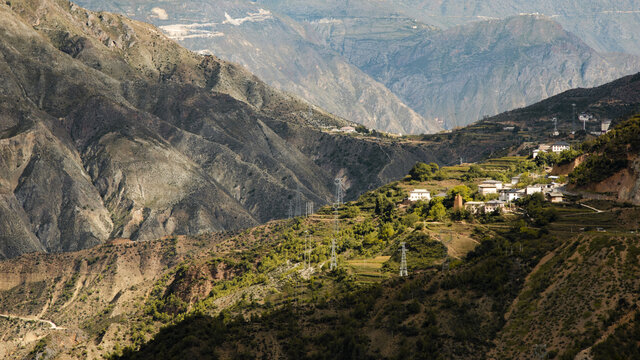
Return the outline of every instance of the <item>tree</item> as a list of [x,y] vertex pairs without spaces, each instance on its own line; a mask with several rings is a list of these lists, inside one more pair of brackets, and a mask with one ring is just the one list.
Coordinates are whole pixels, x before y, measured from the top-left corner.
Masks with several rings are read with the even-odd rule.
[[430,216],[436,221],[442,221],[445,219],[446,215],[446,209],[442,203],[438,202],[431,209],[429,213]]
[[465,185],[459,185],[452,188],[447,192],[447,196],[444,201],[444,204],[449,208],[453,206],[456,195],[461,195],[464,201],[471,201],[472,199],[471,195],[472,193],[471,189]]
[[396,209],[395,208],[395,204],[389,199],[384,195],[379,195],[376,199],[375,213],[381,216],[381,221],[386,222],[391,221]]
[[390,240],[395,234],[395,231],[392,224],[390,223],[385,223],[381,226],[380,233],[380,238],[386,241]]
[[438,170],[437,164],[431,163],[437,167],[433,168],[432,164],[427,164],[422,162],[417,162],[409,172],[409,174],[412,180],[425,181],[431,178],[434,172]]

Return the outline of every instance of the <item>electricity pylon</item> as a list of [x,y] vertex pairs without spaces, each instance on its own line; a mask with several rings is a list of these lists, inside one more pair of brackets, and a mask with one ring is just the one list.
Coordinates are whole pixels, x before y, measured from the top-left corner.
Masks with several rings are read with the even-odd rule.
[[406,257],[406,251],[405,242],[402,242],[400,252],[401,250],[401,258],[399,274],[400,277],[404,277],[408,276],[407,264]]

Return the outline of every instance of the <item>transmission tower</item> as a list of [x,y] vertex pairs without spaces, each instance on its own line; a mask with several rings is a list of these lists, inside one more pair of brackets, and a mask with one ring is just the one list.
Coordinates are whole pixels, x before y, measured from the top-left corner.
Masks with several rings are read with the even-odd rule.
[[334,181],[336,189],[336,201],[334,204],[334,236],[332,240],[331,249],[330,270],[333,270],[337,268],[336,245],[336,238],[338,237],[339,227],[339,209],[341,205],[343,197],[343,186],[342,179],[336,178]]
[[572,123],[574,131],[575,131],[576,126],[576,105],[574,102],[572,105],[573,112],[572,115]]
[[306,217],[308,217],[312,215],[314,211],[314,203],[312,202],[307,202],[306,205]]
[[405,242],[402,242],[400,252],[401,250],[401,258],[399,274],[400,277],[404,277],[408,276],[407,264],[406,257],[406,251]]
[[294,218],[293,217],[293,211],[294,213],[293,205],[292,201],[289,201],[288,215],[288,219]]
[[442,271],[446,271],[449,270],[450,265],[449,261],[451,260],[449,258],[448,255],[442,265]]
[[293,216],[301,216],[302,214],[302,200],[301,191],[299,186],[298,184],[296,189],[295,208],[295,215]]
[[311,252],[311,245],[309,239],[309,235],[308,230],[305,230],[305,248],[303,257],[303,261],[309,270],[311,266],[311,262],[310,258]]

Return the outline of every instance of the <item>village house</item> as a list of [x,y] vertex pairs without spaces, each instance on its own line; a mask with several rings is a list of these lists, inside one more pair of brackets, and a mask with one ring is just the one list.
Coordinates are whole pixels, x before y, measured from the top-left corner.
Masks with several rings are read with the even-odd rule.
[[527,186],[525,190],[525,194],[527,195],[531,195],[537,193],[541,193],[542,191],[542,187],[539,185],[534,185],[532,186]]
[[478,186],[479,190],[479,193],[484,196],[490,194],[497,194],[499,190],[500,190],[504,187],[503,186],[502,182],[493,180],[485,180]]
[[340,127],[340,132],[347,133],[355,133],[356,131],[356,129],[354,127],[350,126],[346,126],[341,128]]
[[504,190],[500,192],[499,200],[510,203],[511,202],[515,201],[523,197],[525,193],[525,191],[521,189],[507,189],[509,190]]
[[551,147],[552,152],[557,153],[559,153],[563,151],[568,150],[570,149],[570,145],[568,143],[564,142],[555,142]]
[[497,194],[498,190],[496,189],[495,185],[481,184],[478,186],[479,194],[484,196],[490,194]]
[[429,201],[431,200],[431,196],[430,192],[425,189],[414,189],[409,193],[408,200],[412,202],[418,201],[421,200],[425,201]]
[[469,201],[464,204],[465,209],[471,213],[474,214],[478,213],[482,209],[484,208],[485,202]]
[[503,210],[505,206],[505,202],[498,200],[493,200],[485,203],[484,208],[486,213],[490,213],[495,211],[498,209]]
[[563,194],[559,192],[552,192],[548,194],[548,198],[551,203],[562,203],[563,201]]
[[495,187],[498,190],[502,189],[503,185],[502,182],[494,180],[486,180],[481,183],[484,185],[491,185]]

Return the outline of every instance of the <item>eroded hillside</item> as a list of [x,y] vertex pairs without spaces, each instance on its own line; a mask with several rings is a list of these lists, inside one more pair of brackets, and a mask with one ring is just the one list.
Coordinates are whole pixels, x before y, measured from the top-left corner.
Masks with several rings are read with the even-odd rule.
[[321,127],[342,126],[350,123],[269,87],[242,68],[212,56],[197,55],[181,47],[152,26],[112,14],[87,11],[65,0],[18,1],[0,4],[0,36],[2,79],[0,114],[0,205],[2,232],[0,256],[6,258],[33,251],[72,251],[100,244],[110,238],[153,239],[167,235],[243,228],[286,215],[292,198],[324,204],[330,196],[334,177],[341,176],[348,185],[350,197],[403,175],[418,159],[438,160],[424,144],[401,144],[388,140],[325,132]]

